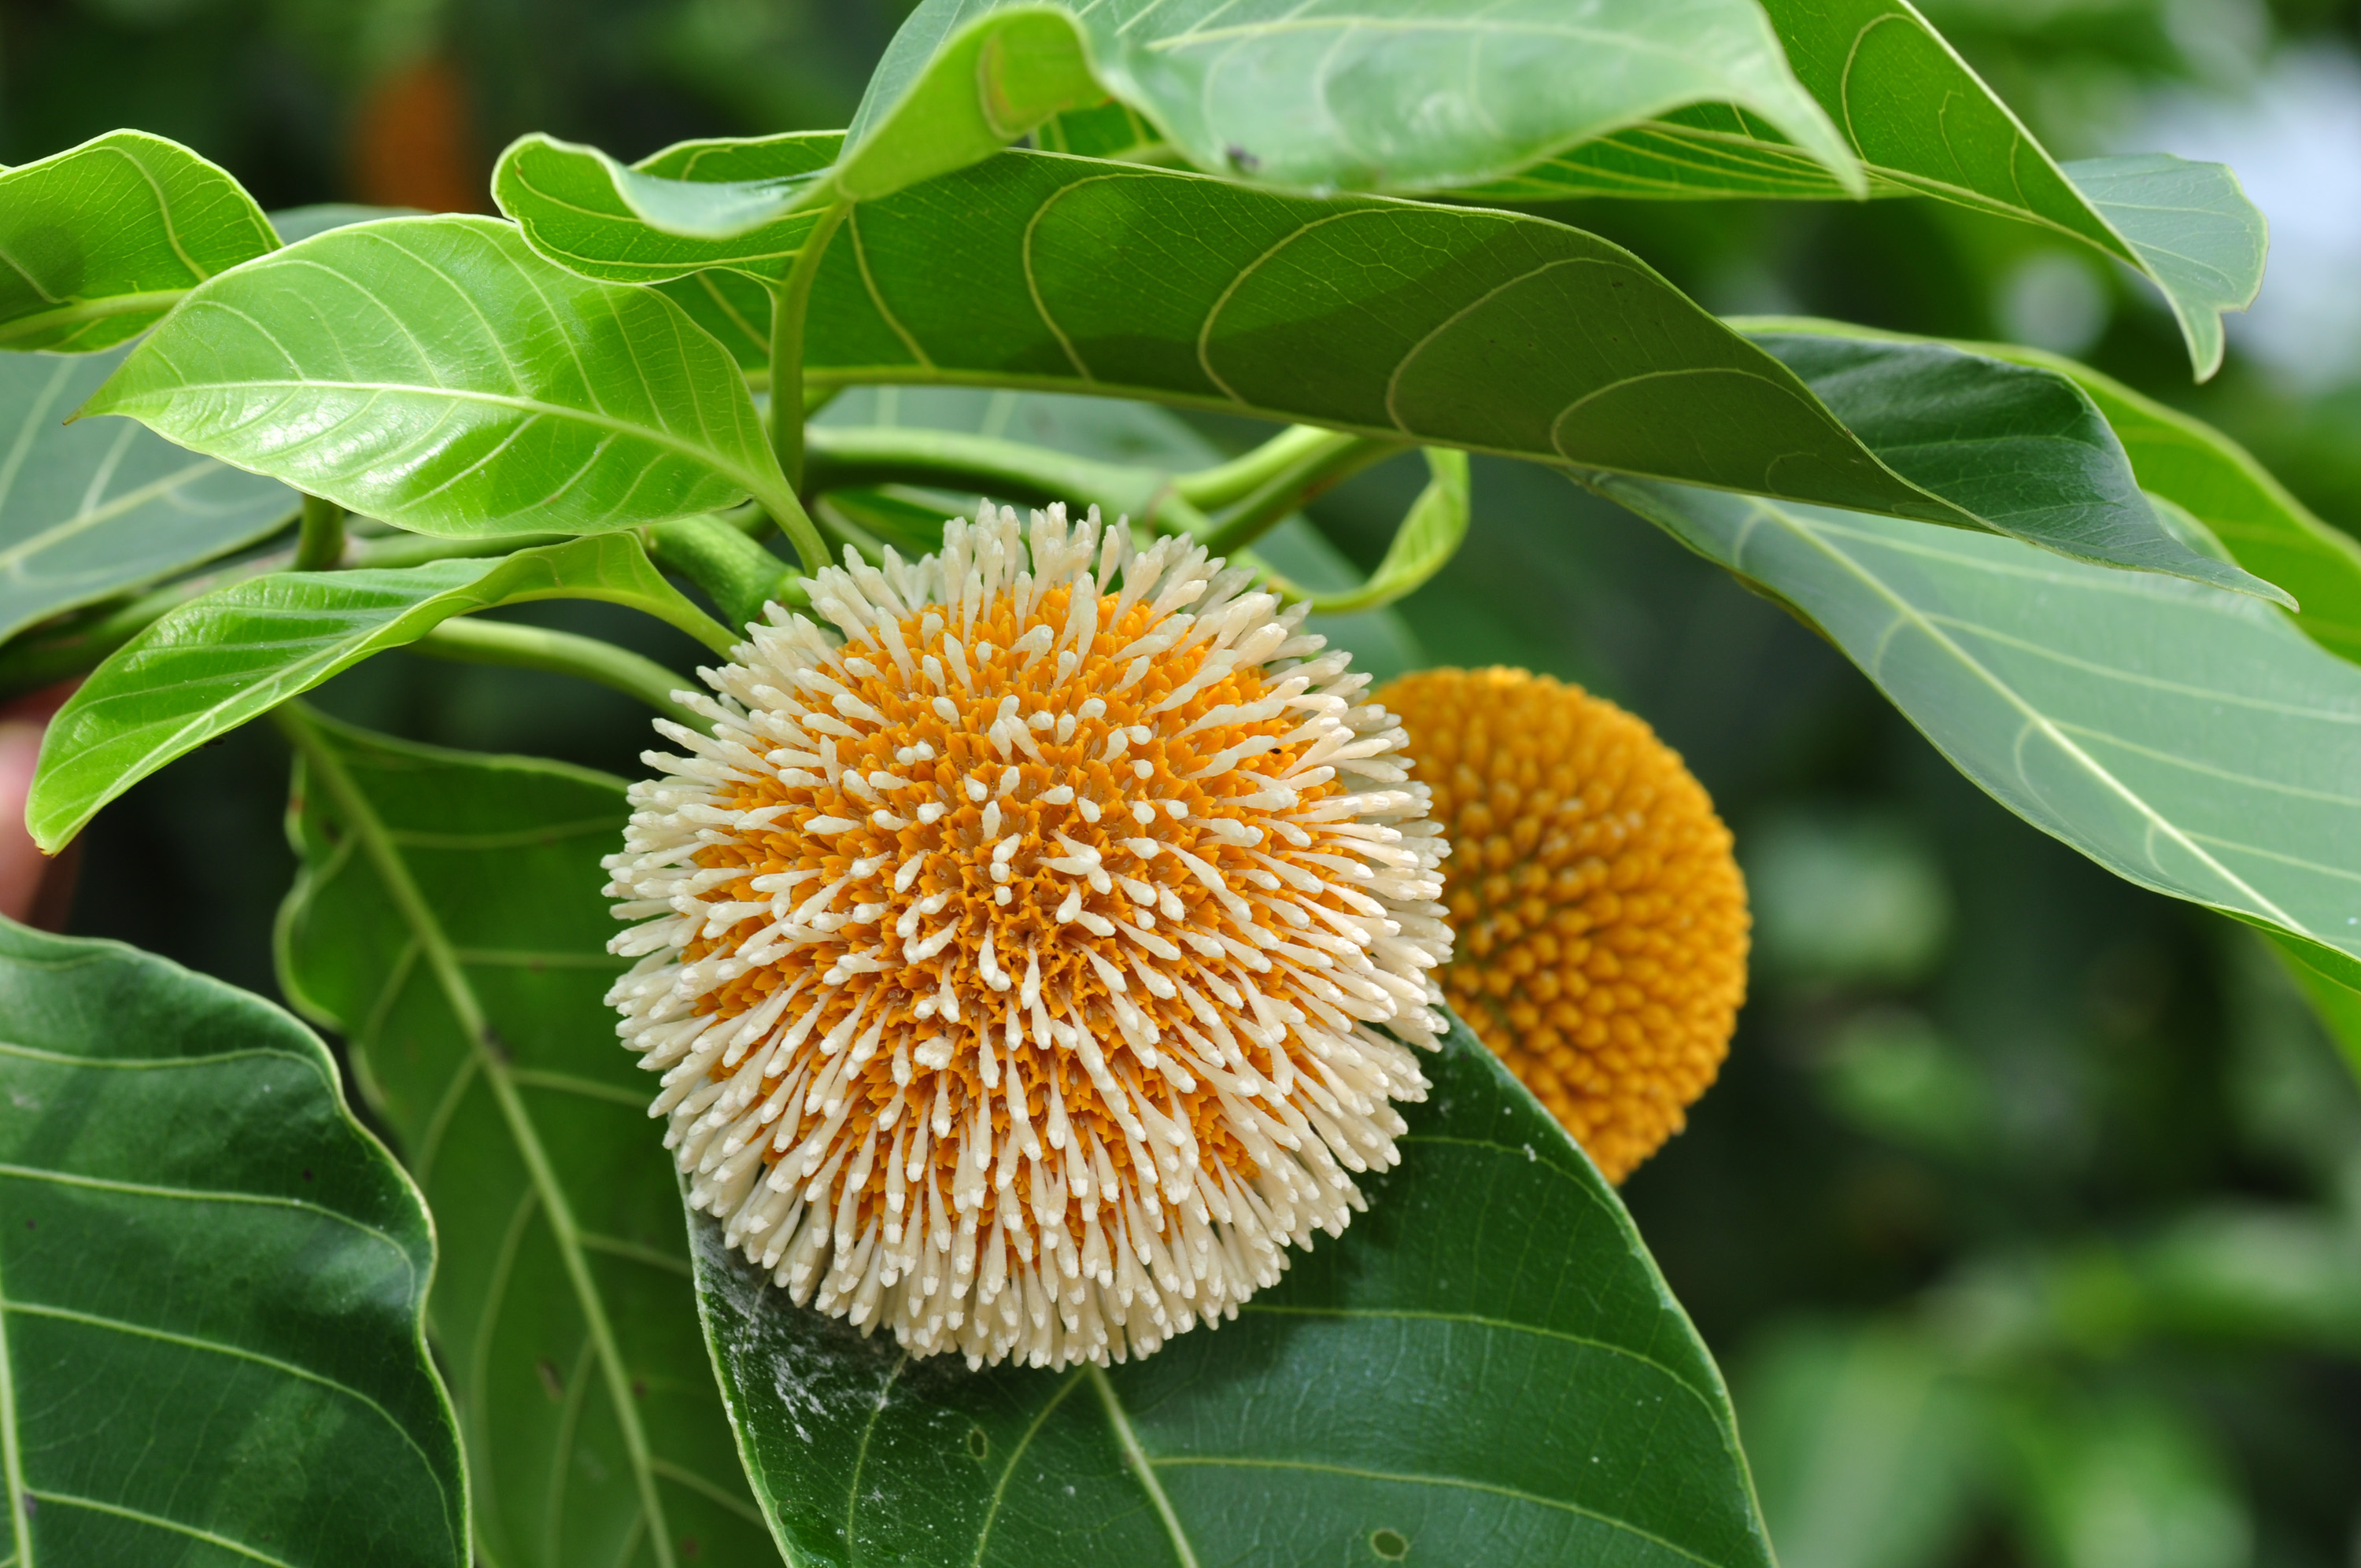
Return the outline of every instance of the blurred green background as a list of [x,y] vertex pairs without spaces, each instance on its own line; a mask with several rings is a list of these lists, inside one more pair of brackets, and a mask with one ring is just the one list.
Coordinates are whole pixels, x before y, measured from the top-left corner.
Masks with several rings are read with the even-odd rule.
[[[1666,1273],[1731,1374],[1767,1514],[1785,1568],[2361,1568],[2361,1095],[2274,961],[2239,927],[2126,886],[2012,817],[1964,782],[1824,642],[1651,529],[1534,468],[1481,463],[1471,542],[1394,627],[1396,657],[1443,663],[1515,663],[1579,681],[1640,712],[1690,760],[1738,833],[1758,917],[1752,994],[1722,1081],[1626,1193]],[[2230,430],[2332,522],[2361,531],[2361,5],[2325,0],[1944,0],[1925,9],[2061,158],[2156,148],[2233,162],[2274,225],[2270,276],[2218,379],[2197,389],[2163,309],[2128,278],[2027,230],[1934,205],[1585,204],[1551,213],[1629,245],[1715,310],[1822,313],[1904,330],[2024,341],[2068,352]],[[325,201],[480,208],[490,159],[511,136],[539,128],[634,158],[678,137],[842,125],[904,6],[865,0],[0,0],[0,163],[24,162],[121,125],[173,136],[230,167],[269,208]],[[71,929],[122,938],[270,994],[270,919],[292,869],[279,827],[285,757],[260,728],[216,743],[137,788],[87,834]],[[629,773],[647,732],[630,701],[556,679],[391,655],[339,681],[325,704],[361,721],[447,745],[549,754]],[[1422,475],[1407,459],[1358,477],[1315,506],[1314,520],[1345,555],[1371,566]],[[685,669],[698,651],[620,611],[570,605],[539,619],[612,634]]]

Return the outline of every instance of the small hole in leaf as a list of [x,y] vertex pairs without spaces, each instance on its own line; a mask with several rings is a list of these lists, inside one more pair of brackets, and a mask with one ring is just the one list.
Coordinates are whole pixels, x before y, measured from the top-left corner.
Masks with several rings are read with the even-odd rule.
[[987,1458],[990,1442],[981,1428],[972,1428],[966,1441],[968,1450],[972,1457],[980,1462]]
[[1406,1558],[1410,1544],[1408,1539],[1399,1531],[1389,1529],[1380,1529],[1374,1531],[1369,1538],[1371,1550],[1378,1558],[1397,1563]]

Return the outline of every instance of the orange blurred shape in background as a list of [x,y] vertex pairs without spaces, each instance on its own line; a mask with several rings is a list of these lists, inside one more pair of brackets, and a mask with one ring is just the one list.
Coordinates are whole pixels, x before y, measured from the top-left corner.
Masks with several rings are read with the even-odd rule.
[[480,162],[473,137],[466,83],[450,61],[429,56],[384,76],[364,97],[354,118],[351,170],[356,199],[368,204],[457,212],[488,212],[488,169]]

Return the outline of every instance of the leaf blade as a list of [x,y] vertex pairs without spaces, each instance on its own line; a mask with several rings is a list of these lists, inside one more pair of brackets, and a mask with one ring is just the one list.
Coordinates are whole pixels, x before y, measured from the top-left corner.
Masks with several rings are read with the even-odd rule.
[[0,1054],[11,1091],[0,1103],[0,1185],[12,1222],[0,1235],[0,1394],[8,1517],[15,1561],[153,1561],[210,1542],[220,1552],[271,1563],[291,1545],[315,1560],[457,1568],[467,1561],[466,1485],[449,1403],[426,1355],[423,1319],[434,1242],[416,1190],[346,1108],[328,1052],[300,1023],[264,1001],[116,943],[52,937],[0,924]]
[[[1769,1563],[1719,1378],[1611,1194],[1569,1140],[1462,1025],[1433,1064],[1434,1099],[1413,1109],[1401,1167],[1373,1180],[1370,1209],[1339,1242],[1294,1257],[1289,1276],[1214,1333],[1185,1333],[1147,1360],[1112,1370],[959,1372],[906,1358],[785,1301],[701,1219],[692,1224],[708,1341],[738,1415],[750,1472],[791,1553],[818,1563],[876,1557],[1060,1564],[1130,1552],[1143,1561],[1362,1561],[1376,1530],[1391,1530],[1434,1561],[1582,1561],[1610,1549],[1639,1562]],[[1620,1427],[1613,1413],[1636,1399],[1650,1431]],[[862,1459],[817,1476],[814,1455],[856,1453]],[[1548,1248],[1515,1245],[1545,1229]]]
[[648,611],[719,647],[731,640],[666,582],[630,536],[599,535],[496,557],[452,559],[408,568],[276,574],[239,581],[175,609],[109,657],[68,700],[49,727],[26,814],[36,841],[55,853],[109,801],[167,763],[378,652],[415,641],[446,619],[500,606],[553,598],[595,598]]
[[[468,1438],[481,1556],[502,1563],[647,1560],[664,1568],[696,1560],[761,1563],[771,1549],[743,1481],[693,1323],[680,1206],[665,1156],[644,1121],[645,1080],[611,1040],[602,992],[626,963],[607,958],[596,850],[617,840],[627,811],[618,780],[555,763],[412,747],[306,714],[297,719],[302,761],[290,823],[304,870],[280,916],[281,981],[306,1009],[347,1029],[357,1070],[436,1212],[445,1261],[432,1297],[432,1321]],[[620,1478],[605,1486],[566,1485],[575,1475]]]
[[65,424],[65,417],[111,375],[127,351],[118,349],[75,356],[23,355],[0,357],[0,641],[40,620],[145,586],[269,536],[294,517],[299,498],[281,485],[183,451],[126,421]]
[[1587,480],[1705,554],[1765,586],[1822,630],[1968,777],[2022,817],[2132,882],[2283,932],[2332,966],[2361,959],[2361,804],[2349,781],[2361,775],[2361,671],[2308,640],[2277,611],[2242,597],[2152,574],[2125,574],[2037,553],[2011,540],[1906,530],[1885,520],[1594,476]]
[[84,353],[109,347],[142,332],[167,313],[187,291],[211,277],[279,247],[277,236],[257,204],[230,174],[176,143],[140,131],[115,131],[32,163],[0,173],[0,349]]
[[83,411],[128,414],[173,441],[412,531],[455,537],[534,532],[592,532],[711,510],[752,495],[779,506],[784,485],[742,379],[726,352],[660,294],[585,280],[538,258],[508,225],[475,216],[445,215],[380,220],[329,230],[198,288],[135,351]]
[[[1901,475],[1842,424],[1792,370],[1691,303],[1639,259],[1594,236],[1539,218],[1366,197],[1313,203],[1196,176],[1051,155],[1014,152],[854,211],[819,269],[805,371],[809,383],[900,382],[1001,386],[1134,398],[1348,430],[1357,433],[1761,493],[2009,532],[2008,516],[1984,516]],[[2119,557],[2109,539],[2044,538],[2134,565],[2169,559],[2180,569],[2219,577],[2222,568],[2179,545],[2134,495],[2107,515],[2143,553]],[[948,277],[937,258],[956,249],[963,265]],[[2071,388],[2041,383],[2072,404]]]

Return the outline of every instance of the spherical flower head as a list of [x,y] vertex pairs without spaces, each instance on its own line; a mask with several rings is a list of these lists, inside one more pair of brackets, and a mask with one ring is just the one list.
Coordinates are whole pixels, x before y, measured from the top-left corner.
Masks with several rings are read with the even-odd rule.
[[1642,719],[1576,687],[1516,669],[1427,670],[1388,685],[1378,698],[1400,715],[1437,819],[1455,843],[1444,892],[1458,945],[1444,981],[1452,1006],[1572,1133],[1609,1179],[1619,1182],[1685,1124],[1685,1111],[1715,1080],[1744,996],[1750,916],[1730,838],[1703,788]]
[[977,524],[950,523],[939,556],[827,569],[811,579],[811,602],[843,639],[774,605],[694,703],[714,732],[659,725],[688,755],[646,754],[662,777],[635,785],[624,852],[606,860],[619,916],[642,922],[612,945],[640,960],[610,992],[624,1039],[663,1080],[654,1103],[697,1206],[799,1302],[894,1334],[909,1352],[1056,1365],[1141,1354],[1272,1282],[1316,1229],[1337,1235],[1361,1201],[1351,1174],[1392,1166],[1403,1124],[1392,1104],[1425,1094],[1414,1053],[1443,1028],[1432,971],[1448,956],[1437,832],[1402,761],[1402,731],[1294,610],[1181,539],[1137,551],[1127,529],[1035,512],[1027,542],[1013,511],[982,509]]

